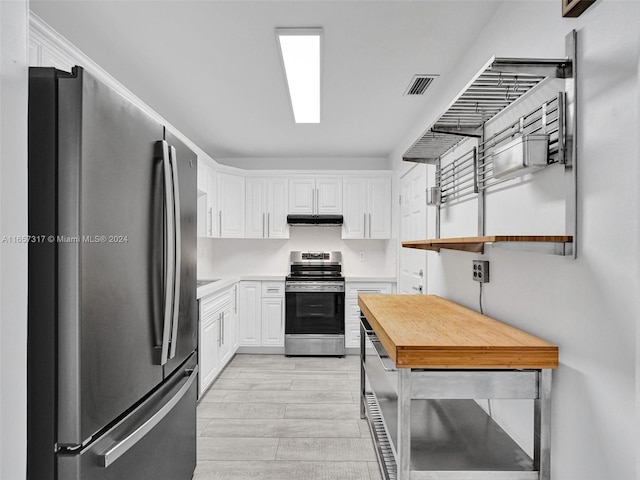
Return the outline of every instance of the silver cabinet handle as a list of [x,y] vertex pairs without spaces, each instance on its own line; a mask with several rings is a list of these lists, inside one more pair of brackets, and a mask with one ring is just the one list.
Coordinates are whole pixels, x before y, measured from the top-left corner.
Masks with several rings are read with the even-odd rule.
[[222,312],[222,320],[221,324],[222,338],[222,343],[224,346],[225,342],[225,312]]
[[421,270],[418,272],[419,277],[421,277],[421,279],[424,275],[424,273],[423,269],[419,269]]
[[369,230],[368,234],[369,232],[368,238],[371,238],[371,213],[369,213],[369,219],[368,217],[369,223],[368,221],[369,225]]
[[267,226],[266,237],[269,238],[270,236],[270,213],[267,213]]
[[163,165],[165,202],[165,249],[164,253],[165,261],[165,298],[162,340],[160,351],[160,365],[166,364],[168,360],[171,329],[171,324],[173,317],[173,306],[175,293],[174,282],[176,277],[175,272],[175,221],[173,217],[175,215],[174,192],[172,181],[173,175],[169,155],[169,146],[167,142],[163,140],[156,143],[156,149],[159,150],[159,156],[162,160]]
[[209,236],[213,236],[213,210],[211,206],[208,210],[209,210],[209,221],[208,234]]
[[316,209],[315,213],[319,213],[319,188],[317,188],[315,189],[316,199]]
[[234,303],[233,301],[234,307],[234,313],[237,313],[237,306],[238,294],[237,285],[234,285]]
[[262,231],[263,237],[266,237],[265,228],[265,213],[263,213],[262,216]]
[[220,210],[219,213],[219,236],[222,237],[222,210]]
[[175,251],[174,260],[175,261],[174,280],[173,312],[172,325],[171,347],[170,349],[169,358],[174,358],[176,353],[178,335],[181,283],[181,211],[176,147],[171,146],[169,150],[172,169],[173,190],[174,202]]
[[421,285],[417,286],[416,288],[416,286],[412,286],[412,289],[415,291],[419,291],[417,292],[422,293],[423,289],[423,286]]
[[365,213],[363,213],[363,238],[367,238],[366,237],[367,228],[366,230],[367,221],[367,214]]
[[221,311],[218,315],[218,339],[217,341],[219,348],[222,344],[222,327],[221,329],[222,323],[222,315]]
[[109,448],[98,456],[100,466],[106,468],[113,464],[119,458],[134,446],[139,441],[143,438],[156,426],[161,422],[182,399],[188,392],[193,383],[197,377],[198,368],[196,365],[190,375],[183,381],[184,383],[172,398],[167,402],[150,418],[143,423],[124,439]]

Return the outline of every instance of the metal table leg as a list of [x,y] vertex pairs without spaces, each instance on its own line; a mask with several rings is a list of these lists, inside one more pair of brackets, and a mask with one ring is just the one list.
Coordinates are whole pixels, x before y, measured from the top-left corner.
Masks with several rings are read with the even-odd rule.
[[538,397],[534,402],[534,468],[539,471],[539,480],[550,480],[550,431],[551,419],[550,415],[551,399],[551,387],[552,369],[543,369],[539,371],[538,386]]
[[411,428],[411,369],[401,368],[398,371],[398,413],[398,427],[397,464],[398,480],[410,480]]

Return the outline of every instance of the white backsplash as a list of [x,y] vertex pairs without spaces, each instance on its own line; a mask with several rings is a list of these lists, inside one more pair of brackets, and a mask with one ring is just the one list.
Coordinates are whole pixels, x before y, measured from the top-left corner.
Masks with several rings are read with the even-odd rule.
[[[242,275],[287,275],[289,268],[289,251],[299,250],[322,251],[341,251],[343,255],[343,272],[346,277],[377,276],[395,276],[396,268],[396,240],[342,240],[340,227],[313,227],[297,226],[290,228],[290,239],[220,239],[198,238],[198,278],[223,277]],[[365,260],[360,260],[363,253]]]

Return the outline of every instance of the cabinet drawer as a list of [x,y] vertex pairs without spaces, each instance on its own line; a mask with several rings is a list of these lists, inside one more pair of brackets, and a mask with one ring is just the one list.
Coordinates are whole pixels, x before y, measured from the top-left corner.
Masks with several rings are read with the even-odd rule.
[[391,294],[393,289],[392,284],[388,283],[351,283],[353,284],[346,283],[346,296],[353,297],[357,297],[358,293],[383,294]]
[[233,287],[225,290],[211,294],[200,299],[200,315],[201,321],[205,318],[218,311],[219,311],[229,303],[232,303],[233,297]]
[[284,282],[262,282],[262,297],[284,297]]

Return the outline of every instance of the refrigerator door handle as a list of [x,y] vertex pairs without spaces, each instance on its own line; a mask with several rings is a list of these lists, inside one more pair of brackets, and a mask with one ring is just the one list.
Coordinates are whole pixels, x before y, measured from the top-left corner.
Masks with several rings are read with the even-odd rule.
[[173,195],[174,205],[173,203],[174,215],[175,250],[174,259],[174,287],[173,304],[171,344],[169,358],[174,358],[176,353],[179,318],[180,296],[181,260],[181,238],[180,199],[176,147],[170,146],[169,150],[172,173]]
[[188,392],[191,386],[197,377],[198,366],[195,366],[190,375],[183,380],[184,383],[175,395],[169,400],[152,416],[139,426],[127,437],[111,446],[98,456],[98,462],[100,466],[106,468],[113,464],[115,461],[129,450],[139,441],[145,437],[149,432],[163,420]]
[[158,142],[162,151],[165,203],[165,300],[160,365],[165,365],[168,361],[170,337],[174,305],[173,305],[175,293],[174,288],[174,282],[176,277],[175,270],[175,219],[173,218],[175,214],[172,180],[172,169],[169,156],[169,146],[167,142],[163,140]]

